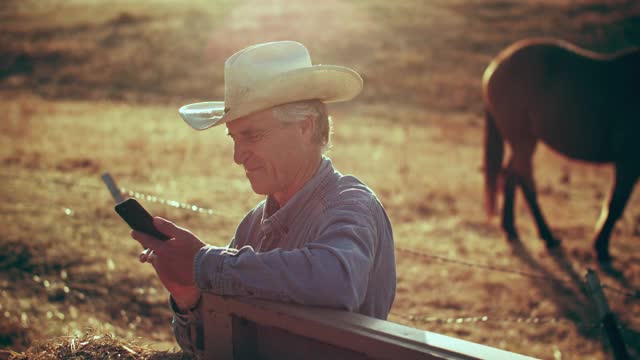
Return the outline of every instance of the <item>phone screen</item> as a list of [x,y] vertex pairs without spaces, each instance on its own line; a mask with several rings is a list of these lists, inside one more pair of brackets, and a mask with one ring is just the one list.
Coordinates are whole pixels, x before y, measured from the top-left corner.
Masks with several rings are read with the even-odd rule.
[[139,202],[132,198],[130,198],[114,206],[116,211],[132,229],[145,233],[161,240],[167,240],[170,238],[158,231],[153,224],[153,218],[142,206]]

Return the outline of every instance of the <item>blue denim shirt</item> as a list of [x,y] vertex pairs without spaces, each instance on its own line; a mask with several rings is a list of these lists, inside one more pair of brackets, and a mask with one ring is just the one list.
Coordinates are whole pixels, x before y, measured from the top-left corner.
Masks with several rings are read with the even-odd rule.
[[[206,246],[197,253],[194,262],[196,286],[204,291],[220,295],[243,296],[315,306],[338,308],[386,320],[395,296],[396,280],[394,244],[391,224],[383,207],[373,191],[353,176],[343,175],[334,169],[330,159],[325,156],[315,175],[281,209],[273,197],[269,196],[248,213],[239,225],[229,247]],[[201,327],[197,310],[185,315],[176,313],[173,324],[177,341],[185,351],[198,353],[202,346],[193,343]]]

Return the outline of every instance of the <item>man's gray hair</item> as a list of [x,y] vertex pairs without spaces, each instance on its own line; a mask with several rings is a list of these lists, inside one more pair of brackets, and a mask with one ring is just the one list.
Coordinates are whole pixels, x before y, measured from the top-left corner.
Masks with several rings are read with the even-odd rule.
[[313,124],[313,139],[316,144],[320,145],[323,152],[329,150],[332,130],[332,122],[331,118],[328,114],[327,106],[321,100],[312,99],[279,105],[272,108],[274,117],[284,123],[288,123],[307,120],[310,116]]

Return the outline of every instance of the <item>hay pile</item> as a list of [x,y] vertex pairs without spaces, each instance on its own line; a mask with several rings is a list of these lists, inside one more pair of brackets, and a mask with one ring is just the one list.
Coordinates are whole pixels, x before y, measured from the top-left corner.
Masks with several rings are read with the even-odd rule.
[[189,357],[180,352],[175,352],[157,351],[149,349],[149,347],[130,340],[121,339],[109,334],[87,333],[79,337],[62,337],[53,339],[35,344],[22,353],[13,352],[9,354],[8,359],[13,360],[51,360],[56,359],[73,360],[96,359],[106,360],[109,359],[132,360],[169,360],[188,359]]

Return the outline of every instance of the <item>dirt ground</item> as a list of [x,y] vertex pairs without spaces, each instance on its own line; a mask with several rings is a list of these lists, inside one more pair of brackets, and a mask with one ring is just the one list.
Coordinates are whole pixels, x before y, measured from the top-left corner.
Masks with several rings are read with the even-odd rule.
[[336,126],[329,155],[340,172],[357,175],[377,192],[393,223],[397,257],[398,287],[390,321],[543,359],[608,359],[614,356],[583,283],[586,269],[593,269],[600,277],[630,355],[640,357],[640,193],[637,188],[611,238],[612,268],[597,265],[591,246],[595,224],[613,183],[613,167],[569,160],[540,145],[534,161],[540,204],[555,234],[564,241],[559,251],[547,252],[520,193],[516,200],[516,218],[522,242],[508,244],[495,218],[488,221],[484,212],[482,165],[484,122],[479,82],[484,68],[500,49],[521,38],[557,36],[597,52],[611,52],[640,45],[640,7],[637,1],[575,0],[361,1],[196,1],[186,6],[177,1],[145,0],[134,5],[124,1],[9,1],[0,3],[0,163],[0,221],[0,348],[22,351],[34,343],[60,336],[79,336],[89,329],[140,340],[158,349],[174,349],[166,293],[149,269],[136,263],[138,248],[128,237],[128,230],[112,210],[113,204],[99,177],[108,170],[125,190],[140,198],[150,211],[191,229],[208,243],[224,245],[240,219],[260,198],[253,194],[240,168],[232,165],[231,144],[222,131],[192,132],[178,118],[176,110],[182,103],[223,99],[223,62],[230,54],[252,43],[284,39],[300,40],[309,48],[314,63],[347,65],[362,74],[366,88],[354,102],[329,106]]

